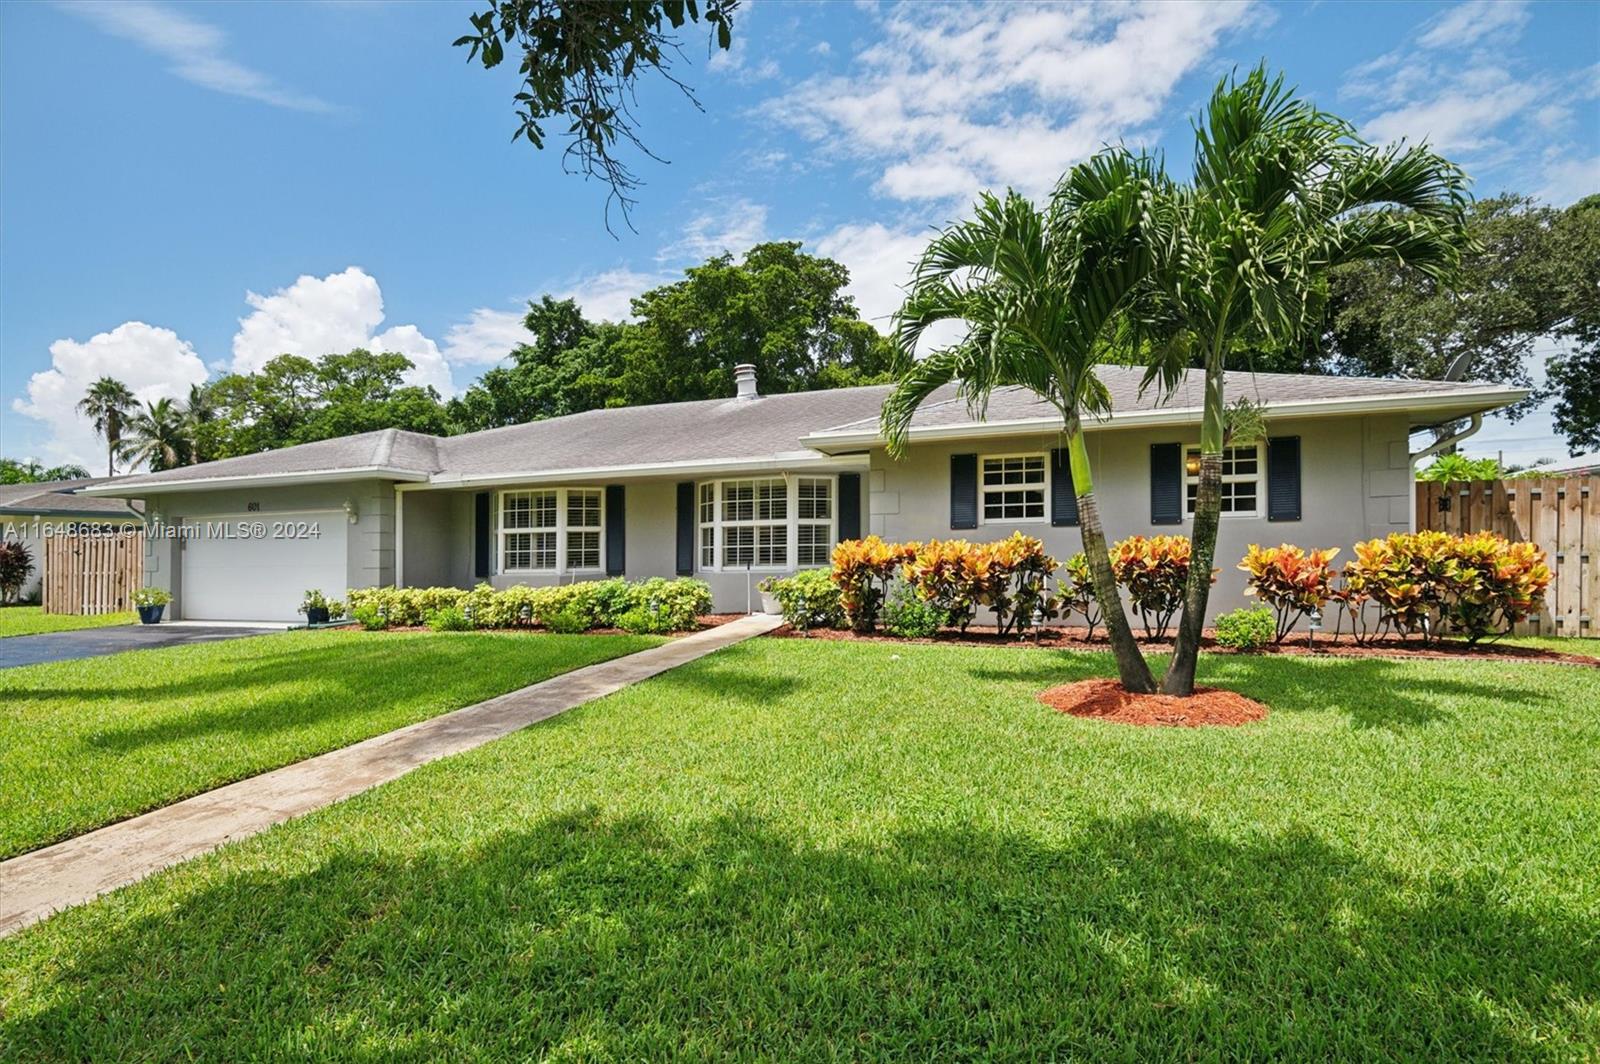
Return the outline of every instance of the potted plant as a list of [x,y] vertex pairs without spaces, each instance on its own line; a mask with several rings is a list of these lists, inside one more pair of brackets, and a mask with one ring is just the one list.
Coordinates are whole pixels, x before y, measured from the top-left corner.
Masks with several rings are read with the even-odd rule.
[[305,591],[302,603],[298,611],[306,616],[308,627],[328,623],[330,619],[330,602],[320,590],[314,589]]
[[156,587],[143,587],[133,591],[132,600],[142,624],[152,625],[160,622],[166,605],[171,602],[172,596],[167,590]]

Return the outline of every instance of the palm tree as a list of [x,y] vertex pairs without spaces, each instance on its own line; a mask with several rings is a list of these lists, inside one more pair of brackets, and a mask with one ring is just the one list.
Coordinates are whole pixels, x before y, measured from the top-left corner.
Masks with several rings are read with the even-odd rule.
[[1200,471],[1192,530],[1193,554],[1173,657],[1161,686],[1164,694],[1191,695],[1213,563],[1221,503],[1221,468],[1227,403],[1223,374],[1228,355],[1239,345],[1267,346],[1301,337],[1314,318],[1313,294],[1320,276],[1340,264],[1371,258],[1388,258],[1440,279],[1453,272],[1468,241],[1465,230],[1466,178],[1460,169],[1424,146],[1375,147],[1359,139],[1350,124],[1311,105],[1259,66],[1241,81],[1232,76],[1218,83],[1198,130],[1192,184],[1170,187],[1154,208],[1171,239],[1137,308],[1144,323],[1167,336],[1169,357],[1157,360],[1145,382],[1173,386],[1193,350],[1205,368]]
[[[977,417],[995,388],[1021,385],[1045,399],[1061,413],[1084,547],[1124,688],[1134,692],[1153,692],[1156,683],[1129,626],[1112,573],[1084,437],[1083,416],[1109,413],[1110,396],[1095,372],[1125,299],[1144,279],[1153,262],[1148,207],[1162,180],[1152,160],[1108,149],[1066,174],[1043,211],[1017,193],[981,196],[973,219],[944,229],[920,256],[905,302],[896,315],[896,339],[904,368],[881,413],[881,427],[892,457],[903,454],[914,412],[937,389],[954,380]],[[968,330],[961,341],[915,360],[915,346],[931,326],[944,321],[960,321]]]
[[129,413],[136,401],[130,390],[119,381],[107,376],[94,382],[77,405],[78,411],[91,419],[96,432],[107,441],[108,453],[108,476],[115,476],[115,464],[122,448],[122,437]]
[[187,440],[188,460],[192,465],[208,460],[204,427],[216,419],[216,408],[209,388],[204,384],[195,384],[190,387],[184,415],[184,429]]
[[172,399],[163,397],[147,404],[145,409],[134,414],[130,421],[131,439],[126,454],[133,463],[146,462],[152,471],[171,469],[183,463],[189,444],[184,412]]

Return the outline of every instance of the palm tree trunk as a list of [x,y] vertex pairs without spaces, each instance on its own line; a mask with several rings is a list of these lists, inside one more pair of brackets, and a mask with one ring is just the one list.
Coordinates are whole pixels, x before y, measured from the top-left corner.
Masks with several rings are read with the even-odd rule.
[[1162,694],[1188,696],[1193,694],[1199,647],[1208,600],[1220,517],[1222,452],[1224,431],[1224,381],[1222,364],[1219,357],[1207,368],[1205,401],[1201,435],[1199,480],[1191,536],[1191,561],[1185,587],[1183,611],[1180,618],[1172,657],[1161,685]]
[[1094,590],[1108,634],[1122,684],[1129,692],[1146,693],[1156,690],[1155,679],[1131,631],[1110,564],[1108,547],[1099,512],[1080,419],[1076,413],[1067,415],[1066,424],[1071,472],[1078,508],[1081,534]]

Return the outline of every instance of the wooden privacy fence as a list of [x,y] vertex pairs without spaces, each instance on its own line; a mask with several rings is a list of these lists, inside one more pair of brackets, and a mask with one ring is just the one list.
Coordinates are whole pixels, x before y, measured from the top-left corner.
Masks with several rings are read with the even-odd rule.
[[45,613],[92,615],[132,610],[131,596],[143,583],[144,533],[138,529],[107,529],[49,535],[44,538],[44,563],[42,577],[42,606]]
[[1417,528],[1456,533],[1491,531],[1510,539],[1531,541],[1545,551],[1552,575],[1544,610],[1517,626],[1517,633],[1568,636],[1600,636],[1600,475],[1568,478],[1521,479],[1460,483],[1417,483]]

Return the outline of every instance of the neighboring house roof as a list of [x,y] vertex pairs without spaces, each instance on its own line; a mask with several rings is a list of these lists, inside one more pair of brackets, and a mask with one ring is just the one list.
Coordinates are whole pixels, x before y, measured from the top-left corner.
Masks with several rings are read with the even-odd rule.
[[111,478],[81,478],[72,480],[0,485],[0,515],[62,517],[89,519],[105,519],[128,518],[132,516],[126,503],[120,498],[94,497],[77,493],[83,488],[114,483]]
[[1540,473],[1580,475],[1600,472],[1600,451],[1597,451],[1563,460],[1538,465],[1528,472]]
[[[391,429],[128,478],[90,490],[129,497],[206,488],[237,482],[259,484],[375,478],[445,485],[551,481],[564,478],[794,468],[831,465],[830,452],[861,449],[877,443],[878,411],[891,385],[603,409],[443,439]],[[1272,414],[1309,416],[1386,410],[1407,412],[1416,424],[1434,423],[1505,405],[1525,397],[1526,391],[1487,384],[1297,375],[1229,373],[1228,394],[1256,399]],[[994,393],[984,421],[976,421],[952,385],[933,394],[913,420],[912,438],[999,436],[1059,428],[1059,416],[1029,391],[1007,388]],[[1198,421],[1204,378],[1191,370],[1171,398],[1161,403],[1154,391],[1140,395],[1141,367],[1102,367],[1099,371],[1113,397],[1115,424],[1190,423]]]

